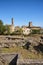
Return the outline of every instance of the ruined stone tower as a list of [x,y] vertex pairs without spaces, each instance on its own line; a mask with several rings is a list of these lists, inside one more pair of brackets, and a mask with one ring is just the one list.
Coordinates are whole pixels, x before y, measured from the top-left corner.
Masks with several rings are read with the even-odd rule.
[[14,31],[14,19],[12,17],[11,21],[11,25],[9,25],[10,33],[13,33]]
[[29,27],[32,27],[32,22],[29,22]]
[[14,25],[14,19],[12,17],[12,25]]

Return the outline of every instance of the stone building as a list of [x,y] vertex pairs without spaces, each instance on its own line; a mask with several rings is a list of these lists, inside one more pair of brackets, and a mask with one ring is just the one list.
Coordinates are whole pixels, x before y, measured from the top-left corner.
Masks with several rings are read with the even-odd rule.
[[23,29],[22,27],[23,34],[26,35],[30,34],[31,29],[27,28],[28,27],[24,27]]
[[[8,26],[9,28],[10,33],[13,33],[15,31],[19,31],[21,27],[22,31],[23,29],[23,34],[30,34],[32,30],[41,30],[41,27],[37,26],[33,26],[32,21],[29,22],[28,26],[21,26],[23,27],[15,26],[14,28],[14,19],[12,17],[12,19],[11,23],[12,21],[11,25],[5,25],[7,26],[6,27]],[[42,31],[43,31],[43,30],[42,29]]]
[[33,27],[32,22],[29,22],[28,28],[30,28],[32,30],[38,30],[42,28],[38,26],[34,26]]
[[10,34],[11,33],[15,32],[14,31],[14,19],[12,17],[11,25],[6,25],[6,27],[9,27]]
[[33,29],[34,30],[41,30],[41,27],[37,26],[33,26],[32,22],[30,21],[28,25],[29,26],[22,26],[23,34],[27,35],[31,33]]
[[29,27],[32,27],[32,22],[29,22]]
[[15,26],[15,31],[19,31],[20,29],[20,27],[19,26]]
[[42,33],[43,35],[43,27],[40,31],[40,33]]

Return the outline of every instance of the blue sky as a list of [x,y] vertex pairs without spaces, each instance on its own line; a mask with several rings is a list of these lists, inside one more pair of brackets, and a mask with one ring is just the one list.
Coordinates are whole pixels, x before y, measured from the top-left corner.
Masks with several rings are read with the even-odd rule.
[[4,23],[5,24],[11,24],[11,19],[13,16],[14,20],[14,25],[17,26],[17,25],[20,26],[24,25],[28,25],[29,21],[32,21],[33,23],[33,25],[39,26],[43,27],[43,0],[0,0],[0,18]]

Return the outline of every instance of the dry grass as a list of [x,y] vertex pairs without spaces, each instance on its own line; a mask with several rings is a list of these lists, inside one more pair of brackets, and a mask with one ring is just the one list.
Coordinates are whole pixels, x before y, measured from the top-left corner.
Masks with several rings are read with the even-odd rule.
[[24,59],[43,59],[43,55],[39,54],[36,54],[32,52],[27,51],[29,50],[24,49],[21,47],[15,47],[13,48],[4,48],[0,51],[3,53],[20,53]]

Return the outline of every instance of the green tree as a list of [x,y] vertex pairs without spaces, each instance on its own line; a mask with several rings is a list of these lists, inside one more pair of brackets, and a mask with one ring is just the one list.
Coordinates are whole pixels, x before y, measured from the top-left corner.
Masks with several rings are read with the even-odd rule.
[[21,35],[22,33],[22,29],[20,27],[19,29],[15,31],[12,33],[10,34],[13,35]]
[[1,19],[0,21],[0,34],[4,33],[3,32],[3,23]]
[[4,25],[2,20],[0,20],[0,34],[4,34],[4,33],[6,30],[6,26]]
[[20,27],[19,31],[22,35],[23,30],[22,32],[22,27],[21,29]]
[[3,25],[3,23],[1,19],[0,21],[0,25]]
[[32,30],[32,34],[39,34],[40,32],[40,30]]

